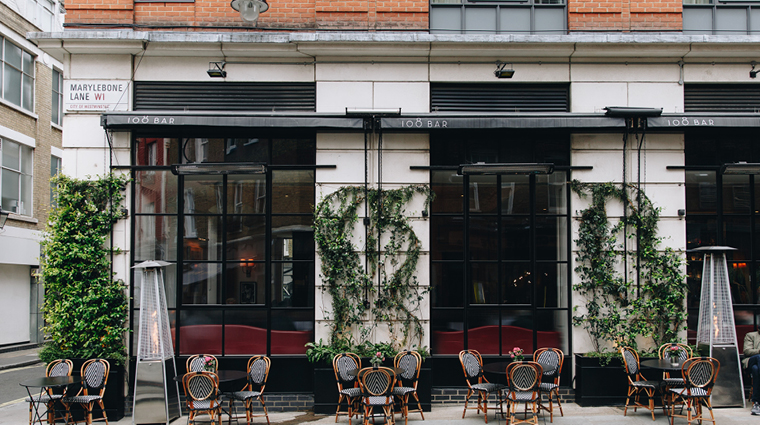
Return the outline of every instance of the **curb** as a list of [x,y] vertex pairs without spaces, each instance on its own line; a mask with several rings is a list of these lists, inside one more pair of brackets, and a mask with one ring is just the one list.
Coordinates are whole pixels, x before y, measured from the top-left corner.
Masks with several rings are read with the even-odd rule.
[[0,371],[24,367],[26,366],[30,366],[38,364],[43,363],[41,360],[37,359],[38,360],[31,360],[12,364],[4,365],[0,365]]

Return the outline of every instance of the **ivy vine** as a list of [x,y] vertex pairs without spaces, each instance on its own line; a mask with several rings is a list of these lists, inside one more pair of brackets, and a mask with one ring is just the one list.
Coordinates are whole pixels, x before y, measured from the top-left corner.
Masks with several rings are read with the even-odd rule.
[[123,192],[128,178],[111,174],[94,180],[82,180],[60,175],[52,179],[57,205],[51,212],[41,247],[42,256],[40,260],[41,272],[46,291],[43,306],[45,325],[43,329],[49,340],[40,352],[40,358],[46,362],[59,358],[109,358],[122,365],[126,354],[124,342],[128,309],[124,283],[113,279],[110,261],[111,250],[106,243],[113,225],[123,217],[120,204],[124,197]]
[[[405,214],[405,208],[415,195],[425,196],[423,216],[427,216],[428,210],[434,196],[427,186],[411,185],[392,190],[366,189],[362,187],[346,186],[324,197],[315,208],[314,217],[315,240],[321,260],[321,276],[324,289],[331,298],[329,318],[331,322],[329,346],[347,348],[366,344],[373,330],[381,323],[386,323],[394,340],[391,344],[399,348],[419,344],[425,332],[418,314],[425,290],[420,288],[415,274],[422,245]],[[358,210],[366,201],[369,205],[366,244],[362,252],[353,243],[354,236],[364,230],[358,223]],[[362,262],[361,253],[366,256],[367,268]],[[378,240],[385,241],[378,251]],[[372,295],[375,302],[369,302],[367,295]],[[354,331],[358,331],[358,340],[354,340]]]
[[[655,348],[666,342],[678,341],[678,333],[685,329],[686,314],[684,302],[688,288],[684,271],[684,261],[679,253],[669,248],[661,249],[662,237],[657,236],[660,211],[643,192],[633,185],[620,186],[610,183],[582,183],[573,180],[571,188],[581,199],[591,195],[591,205],[580,212],[577,245],[577,265],[575,270],[581,280],[572,288],[585,298],[586,304],[585,312],[581,313],[578,306],[574,306],[573,324],[587,329],[596,352],[601,353],[606,347],[604,343],[637,347],[637,337],[650,338]],[[628,211],[616,225],[611,224],[606,214],[606,205],[611,199],[622,202]],[[632,265],[638,260],[638,279],[634,279],[636,270],[623,272],[629,274],[627,279],[620,271],[620,262],[626,257]],[[625,250],[621,247],[622,238],[632,239],[631,249]]]

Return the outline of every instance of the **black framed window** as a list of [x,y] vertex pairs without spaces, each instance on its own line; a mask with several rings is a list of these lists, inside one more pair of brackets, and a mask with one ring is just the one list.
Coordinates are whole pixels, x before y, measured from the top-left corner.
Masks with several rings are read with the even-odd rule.
[[[724,175],[720,172],[722,164],[742,161],[751,162],[760,162],[760,150],[756,145],[756,134],[739,130],[728,132],[687,132],[685,139],[686,168],[685,173],[687,250],[703,246],[728,246],[738,249],[727,254],[731,292],[736,324],[738,342],[742,344],[744,335],[757,327],[760,317],[760,237],[760,175]],[[689,288],[687,303],[689,315],[689,336],[692,343],[696,336],[703,267],[703,254],[689,253],[687,265]]]
[[[431,133],[431,188],[437,195],[431,207],[431,351],[434,356],[457,355],[461,349],[476,349],[484,355],[504,355],[518,345],[528,354],[541,346],[554,346],[570,353],[569,301],[570,291],[569,274],[570,224],[569,191],[569,134],[555,133],[506,131],[499,132]],[[475,162],[553,162],[557,167],[551,175],[457,176],[456,165]]]
[[[312,226],[312,207],[315,202],[315,138],[313,134],[298,134],[293,137],[223,138],[181,138],[137,137],[134,143],[133,256],[134,264],[151,259],[159,259],[175,263],[166,269],[165,282],[177,353],[181,355],[203,353],[226,356],[260,354],[301,355],[305,353],[304,343],[314,340],[314,246]],[[267,164],[266,174],[173,175],[169,165],[190,162],[236,163],[241,162],[262,162]],[[138,275],[133,275],[133,328],[137,330],[140,284]]]

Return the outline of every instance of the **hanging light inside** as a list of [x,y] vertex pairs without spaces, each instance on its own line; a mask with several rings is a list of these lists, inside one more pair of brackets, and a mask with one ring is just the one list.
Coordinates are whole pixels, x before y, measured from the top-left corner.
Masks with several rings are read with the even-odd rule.
[[255,24],[259,16],[259,14],[267,11],[269,7],[266,0],[232,0],[231,3],[232,8],[240,13],[241,18],[246,21]]

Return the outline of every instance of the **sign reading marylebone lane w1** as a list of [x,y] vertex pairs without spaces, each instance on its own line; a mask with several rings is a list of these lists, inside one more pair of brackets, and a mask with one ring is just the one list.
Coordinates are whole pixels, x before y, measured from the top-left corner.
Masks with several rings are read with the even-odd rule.
[[66,111],[124,111],[128,110],[128,102],[129,100],[127,90],[130,82],[123,80],[65,80],[64,87],[64,103]]

